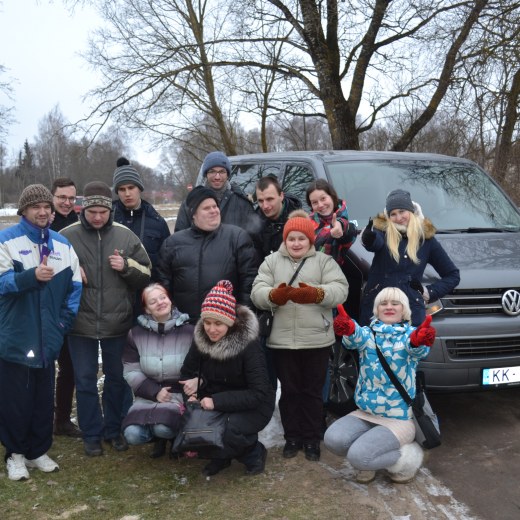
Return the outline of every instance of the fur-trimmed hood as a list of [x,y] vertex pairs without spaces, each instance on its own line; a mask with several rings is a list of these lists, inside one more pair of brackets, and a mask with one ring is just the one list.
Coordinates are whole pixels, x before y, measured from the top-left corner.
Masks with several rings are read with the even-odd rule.
[[[427,218],[423,215],[421,206],[417,203],[413,202],[415,208],[415,215],[421,220],[424,232],[425,239],[429,239],[433,238],[436,232],[436,229],[431,220]],[[376,216],[373,221],[373,227],[383,232],[386,232],[389,218],[385,210]]]
[[237,319],[226,335],[219,341],[215,343],[211,342],[205,332],[202,318],[196,323],[194,334],[194,341],[200,353],[214,359],[221,361],[236,357],[241,354],[250,342],[258,338],[258,322],[254,313],[247,306],[237,305],[236,311]]

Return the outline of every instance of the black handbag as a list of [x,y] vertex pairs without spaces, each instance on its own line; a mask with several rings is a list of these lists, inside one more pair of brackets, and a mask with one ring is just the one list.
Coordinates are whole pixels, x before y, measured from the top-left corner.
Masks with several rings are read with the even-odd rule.
[[[259,336],[264,337],[269,337],[271,333],[274,320],[274,313],[270,310],[263,310],[258,312],[257,316],[259,327]],[[291,285],[296,278],[298,274],[306,260],[306,258],[304,258],[299,265],[288,284]]]
[[[223,440],[229,415],[228,413],[215,410],[206,410],[202,408],[199,401],[187,401],[185,411],[181,418],[179,432],[176,437],[172,447],[172,452],[177,453],[188,451],[202,451],[209,448],[224,448],[224,442]],[[201,376],[201,370],[202,358],[199,364],[199,369],[197,391],[200,386]]]
[[384,356],[376,344],[376,349],[378,357],[385,371],[405,402],[412,407],[413,417],[416,432],[415,441],[425,449],[432,449],[441,445],[441,437],[438,419],[436,415],[433,411],[424,391],[425,387],[425,379],[423,371],[416,371],[416,395],[414,400],[412,400],[389,366]]

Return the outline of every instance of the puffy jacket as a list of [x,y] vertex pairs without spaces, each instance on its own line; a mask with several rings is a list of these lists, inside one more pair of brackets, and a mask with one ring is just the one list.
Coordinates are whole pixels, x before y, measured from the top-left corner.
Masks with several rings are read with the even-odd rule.
[[236,226],[221,224],[216,230],[209,232],[203,231],[195,227],[177,232],[164,241],[159,257],[159,281],[168,288],[179,311],[189,314],[193,322],[199,318],[202,303],[207,294],[218,281],[225,279],[232,281],[234,289],[234,295],[238,303],[251,306],[250,295],[252,283],[256,274],[256,255],[253,244],[248,234]]
[[418,249],[417,256],[419,264],[412,262],[406,253],[408,238],[404,235],[399,245],[399,252],[400,258],[398,264],[392,257],[386,244],[386,230],[388,222],[384,214],[380,214],[374,221],[373,228],[376,235],[373,244],[363,244],[368,251],[374,252],[374,257],[368,274],[368,278],[361,303],[360,324],[365,325],[369,323],[373,314],[373,303],[378,292],[387,287],[398,287],[407,295],[412,313],[412,325],[417,326],[425,319],[425,303],[421,293],[411,287],[410,283],[415,280],[421,282],[426,265],[430,264],[440,276],[440,279],[427,286],[430,297],[430,301],[434,301],[451,292],[460,283],[460,276],[459,271],[435,237],[435,228],[429,219],[424,218],[423,223],[425,239]]
[[244,417],[244,430],[252,430],[252,420],[258,421],[257,432],[269,422],[274,410],[275,400],[275,393],[268,379],[265,357],[258,340],[258,324],[253,312],[246,307],[237,305],[237,318],[234,325],[222,339],[215,343],[209,340],[204,330],[202,320],[198,321],[195,327],[193,343],[185,359],[181,372],[184,378],[198,377],[200,365],[202,382],[198,394],[200,398],[212,397],[216,410],[227,412],[255,411],[256,420],[251,413]]
[[[0,232],[0,358],[7,361],[21,364],[36,368],[47,366],[57,358],[63,344],[63,338],[70,328],[78,310],[82,288],[78,258],[69,241],[54,231],[44,230],[29,223],[26,219],[22,218],[21,222]],[[41,262],[41,250],[45,243],[50,251],[46,265],[54,267],[54,277],[48,282],[40,282],[36,279],[35,270]]]
[[135,210],[128,210],[121,201],[118,199],[113,202],[113,221],[125,226],[134,232],[139,238],[147,252],[152,264],[151,281],[157,281],[157,270],[158,256],[160,248],[165,239],[170,236],[170,232],[167,223],[151,204],[144,200],[141,200],[141,207]]
[[360,409],[371,414],[390,418],[407,420],[412,418],[412,412],[395,387],[386,373],[377,355],[376,343],[393,372],[409,395],[413,399],[416,393],[415,382],[416,369],[419,361],[428,355],[430,348],[425,346],[415,348],[410,345],[410,334],[416,329],[407,323],[385,324],[378,320],[374,320],[370,326],[360,327],[357,322],[353,336],[343,336],[343,344],[346,348],[359,351],[359,376],[355,391],[355,402]]
[[293,211],[302,207],[300,200],[289,194],[284,194],[283,206],[279,217],[275,220],[268,219],[259,207],[256,211],[261,219],[261,230],[255,238],[255,243],[259,256],[260,263],[270,254],[278,250],[283,240],[283,229],[289,214]]
[[[178,384],[181,367],[192,342],[194,326],[187,323],[188,315],[182,315],[175,310],[172,318],[165,323],[159,324],[148,315],[141,315],[138,320],[138,325],[130,330],[123,355],[124,377],[132,389],[136,398],[123,422],[123,428],[131,424],[164,424],[175,430],[178,426],[183,402],[182,393],[182,386]],[[157,403],[156,396],[160,389],[167,386],[171,387],[172,401],[165,403]]]
[[[219,203],[219,207],[221,216],[221,223],[235,225],[245,230],[254,241],[261,228],[261,222],[259,217],[255,211],[252,203],[240,188],[230,183],[230,188],[225,192]],[[175,227],[175,232],[190,228],[192,222],[184,201],[179,210]]]
[[286,246],[282,244],[278,252],[271,254],[264,260],[254,281],[251,296],[253,302],[257,308],[265,310],[273,309],[274,317],[272,330],[267,342],[268,347],[280,349],[297,349],[329,347],[336,341],[332,324],[333,316],[331,310],[348,298],[348,283],[340,267],[332,257],[316,251],[313,245],[305,256],[306,260],[292,285],[297,288],[300,281],[315,287],[321,287],[324,291],[324,298],[320,304],[298,304],[289,300],[284,306],[277,306],[269,300],[269,294],[272,289],[290,281],[295,269],[295,263],[288,254]]
[[[127,334],[132,325],[133,317],[132,313],[135,296],[135,292],[143,288],[149,283],[151,266],[149,258],[143,246],[135,234],[127,228],[110,220],[105,226],[98,230],[91,227],[86,220],[82,211],[78,222],[60,231],[72,244],[80,260],[80,264],[86,275],[87,283],[83,288],[79,312],[70,334],[93,338],[115,337]],[[127,264],[124,270],[119,272],[111,268],[107,258],[117,249],[125,259]]]

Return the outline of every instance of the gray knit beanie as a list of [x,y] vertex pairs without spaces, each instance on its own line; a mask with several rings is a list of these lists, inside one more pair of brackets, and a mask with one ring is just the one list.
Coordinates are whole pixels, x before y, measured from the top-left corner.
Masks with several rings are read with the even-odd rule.
[[225,168],[229,177],[231,173],[231,164],[228,158],[224,153],[219,151],[214,151],[216,152],[211,152],[205,157],[202,168],[203,177],[206,177],[208,170],[215,167],[221,167]]
[[17,214],[21,215],[26,208],[35,204],[42,203],[50,203],[52,211],[54,211],[53,196],[49,189],[41,184],[33,184],[27,186],[22,192],[19,201]]
[[112,193],[110,187],[105,183],[101,181],[93,181],[85,185],[83,192],[84,199],[83,200],[83,209],[95,206],[100,206],[112,209]]
[[410,193],[407,191],[398,189],[389,193],[387,197],[385,207],[387,214],[396,209],[401,209],[410,211],[415,213],[415,207],[412,201]]
[[114,172],[113,179],[113,188],[115,193],[117,194],[119,186],[126,184],[131,184],[137,186],[141,192],[144,191],[144,186],[141,178],[139,174],[135,168],[131,166],[129,162],[125,157],[120,157],[116,163],[117,167]]

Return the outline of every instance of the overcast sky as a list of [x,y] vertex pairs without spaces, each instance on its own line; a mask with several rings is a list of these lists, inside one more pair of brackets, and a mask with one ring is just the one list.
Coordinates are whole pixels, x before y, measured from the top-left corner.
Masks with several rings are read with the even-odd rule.
[[[88,33],[100,23],[93,9],[80,8],[72,16],[65,8],[61,0],[56,0],[52,3],[47,0],[0,0],[0,63],[9,70],[0,80],[13,79],[12,84],[14,92],[15,117],[18,122],[10,126],[7,144],[10,156],[22,147],[25,139],[33,141],[38,132],[38,122],[57,105],[66,119],[71,122],[79,120],[89,112],[89,104],[82,99],[88,90],[96,85],[96,75],[79,55],[86,50]],[[134,158],[151,167],[155,166],[153,157],[137,150]]]

